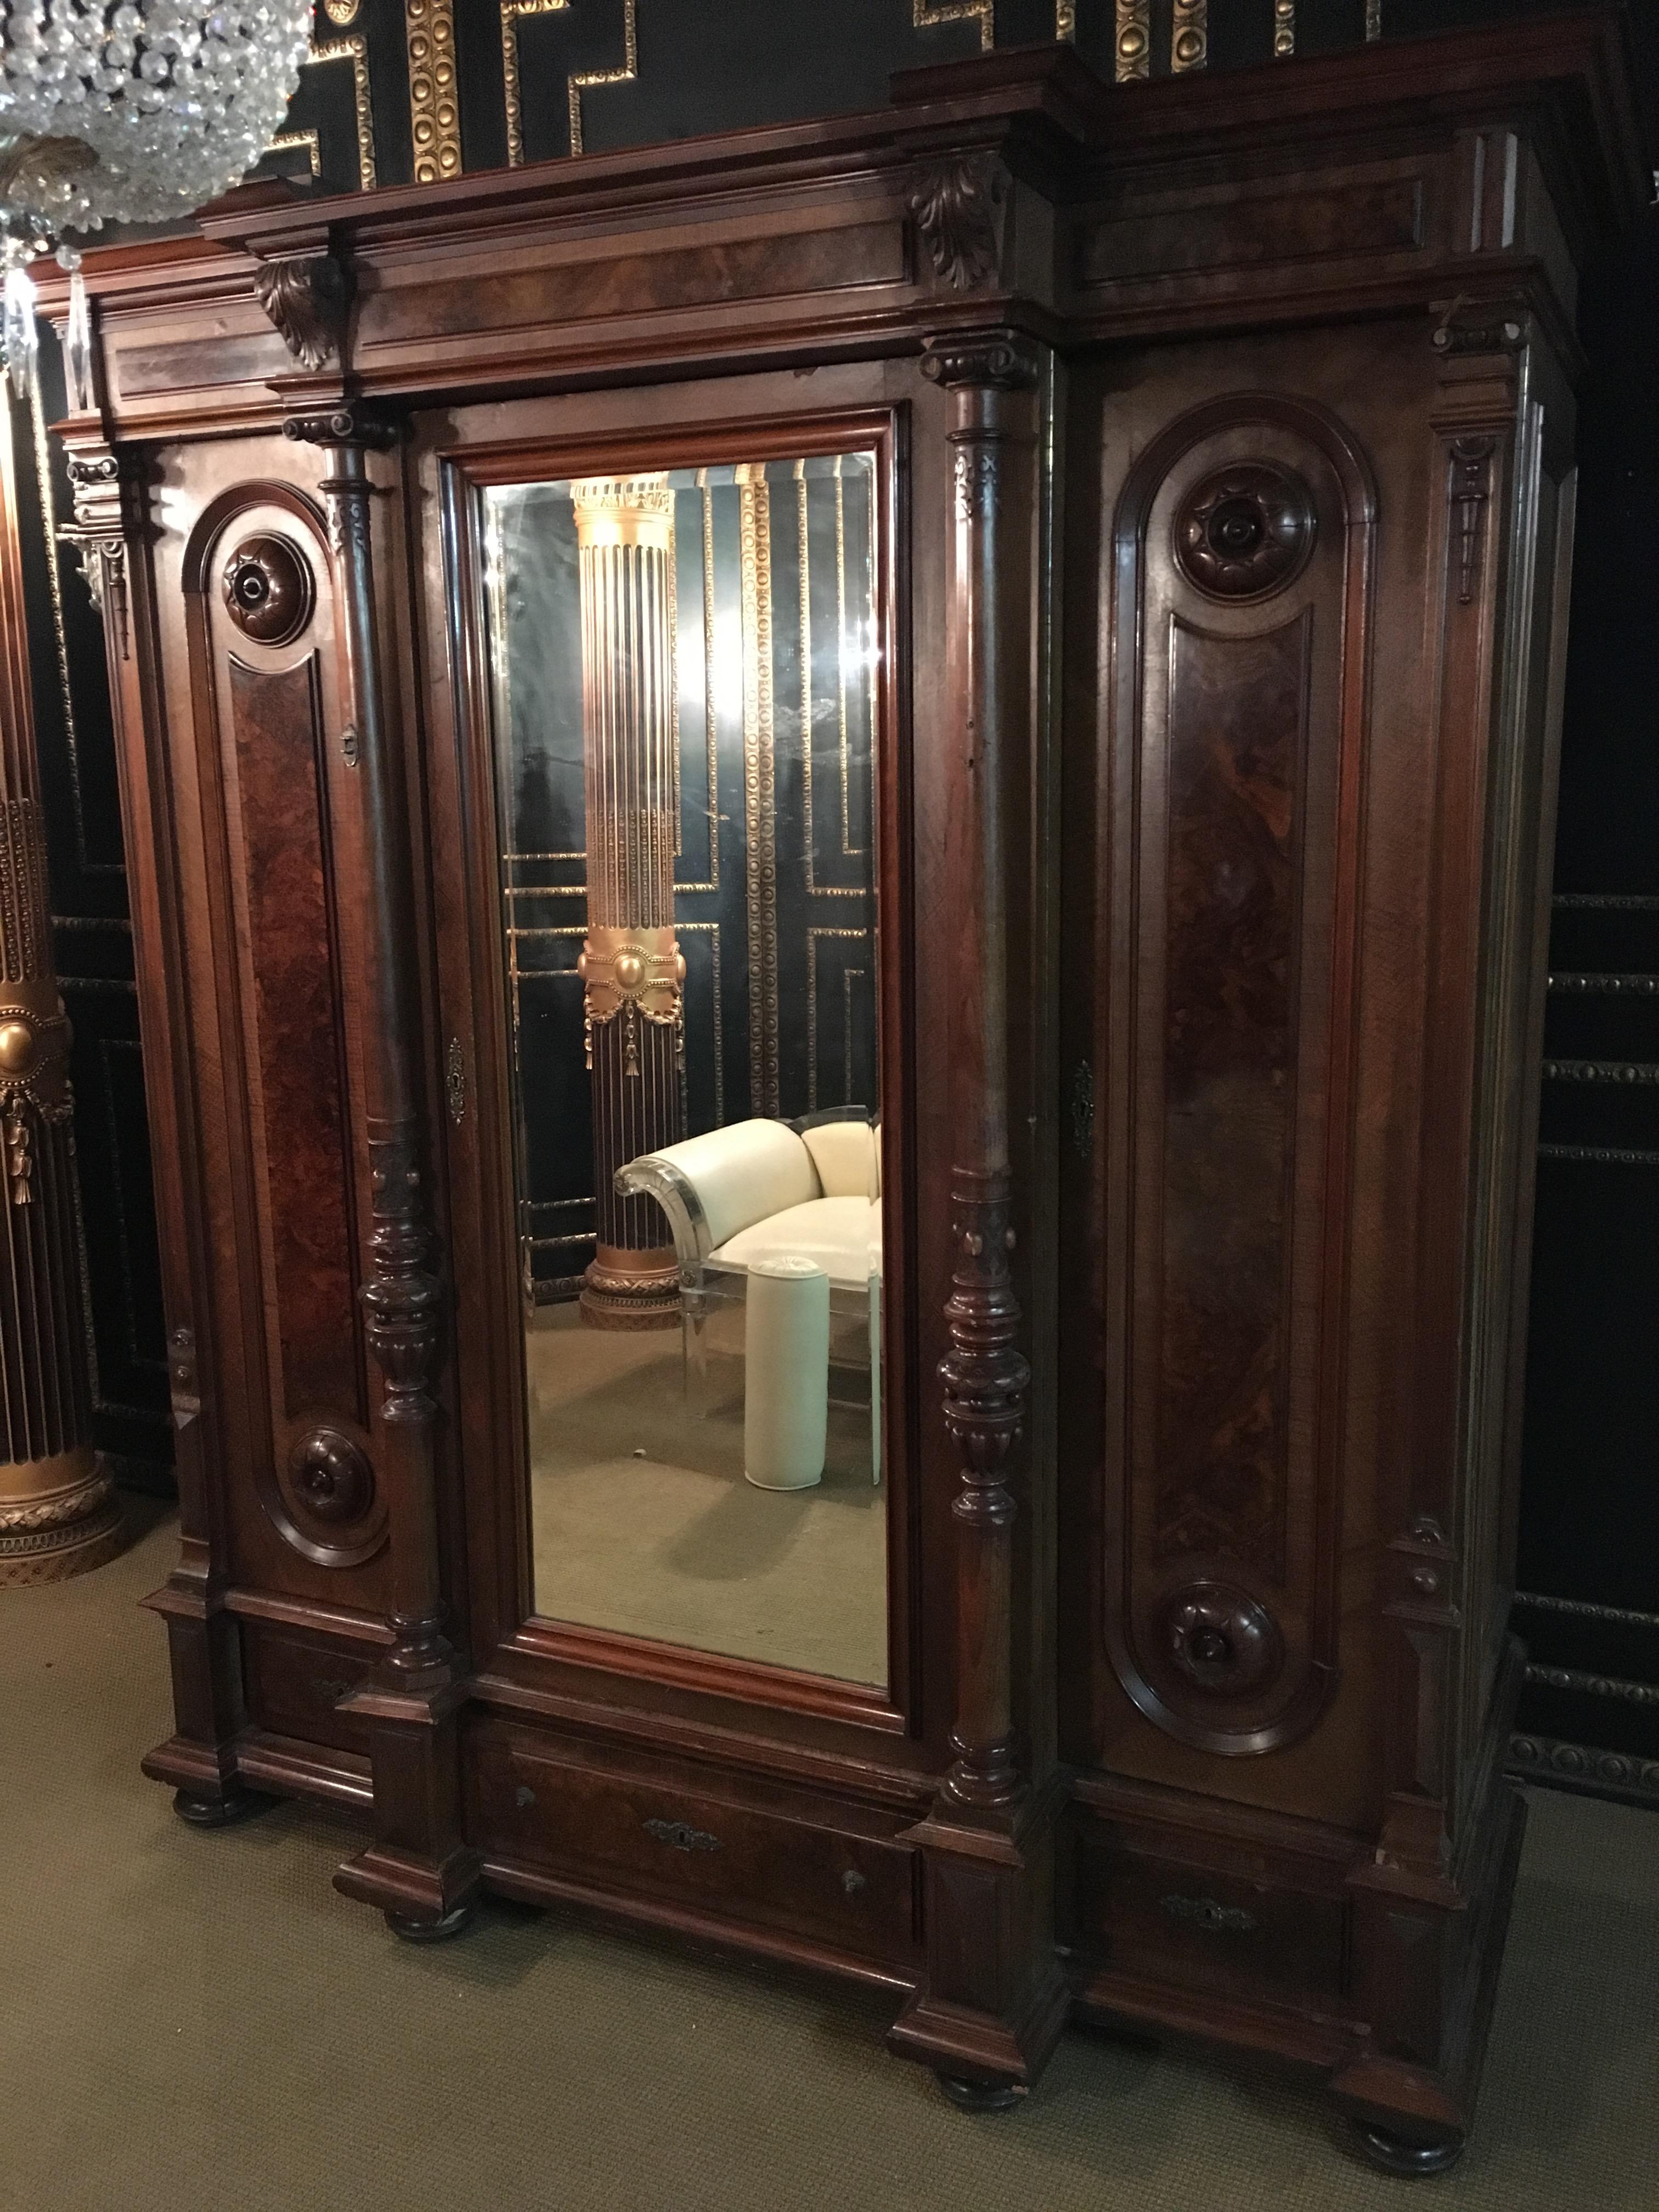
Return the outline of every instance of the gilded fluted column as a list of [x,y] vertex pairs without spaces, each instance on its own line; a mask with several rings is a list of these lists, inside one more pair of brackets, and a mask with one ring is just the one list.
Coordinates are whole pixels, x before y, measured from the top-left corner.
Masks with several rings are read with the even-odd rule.
[[120,1547],[121,1513],[91,1446],[85,1305],[76,1235],[77,1193],[68,1065],[71,1034],[55,976],[15,493],[14,457],[9,420],[0,425],[0,1584],[64,1578],[103,1560]]
[[673,891],[676,796],[671,585],[673,497],[663,474],[586,480],[572,487],[579,550],[582,635],[587,925],[582,958],[586,1053],[591,1083],[598,1246],[581,1291],[582,1315],[595,1328],[632,1328],[672,1325],[678,1316],[676,1257],[654,1200],[618,1195],[613,1183],[618,1168],[684,1136],[683,963],[674,933]]

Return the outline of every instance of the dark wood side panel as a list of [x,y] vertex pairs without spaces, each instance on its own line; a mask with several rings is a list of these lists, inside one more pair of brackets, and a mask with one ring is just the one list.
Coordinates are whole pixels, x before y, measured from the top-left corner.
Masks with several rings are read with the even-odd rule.
[[1423,246],[1423,179],[1410,173],[1328,185],[1316,193],[1294,189],[1231,186],[1184,193],[1178,204],[1169,196],[1109,212],[1079,228],[1078,283],[1085,290],[1176,270],[1199,272],[1327,258],[1410,253]]
[[[232,1449],[251,1479],[231,1486],[234,1575],[246,1586],[379,1609],[386,1523],[379,1429],[368,1401],[357,1251],[366,1180],[359,1073],[363,911],[351,752],[341,707],[333,569],[319,518],[306,496],[270,477],[231,476],[222,465],[207,477],[208,498],[179,557],[204,841],[194,909],[210,928],[220,1048],[206,1095],[217,1310],[239,1382],[228,1409],[239,1431]],[[282,446],[234,453],[232,469],[288,457]]]
[[395,270],[364,306],[361,343],[377,348],[396,340],[489,328],[514,331],[539,326],[548,313],[550,287],[555,288],[561,322],[615,319],[737,301],[781,298],[905,280],[907,258],[902,226],[891,218],[880,222],[782,230],[779,234],[699,240],[618,261],[601,240],[583,253],[537,254],[535,264],[479,283],[476,270],[459,259],[430,270],[422,282],[398,283]]
[[337,1711],[340,1702],[361,1682],[377,1655],[374,1647],[355,1646],[292,1627],[246,1620],[240,1624],[244,1682],[249,1716],[258,1726],[278,1735],[316,1744],[363,1752],[368,1748],[368,1732],[363,1723]]
[[280,1188],[273,1187],[270,1238],[282,1410],[289,1419],[329,1409],[365,1420],[352,1254],[350,1160],[344,1114],[336,923],[330,894],[325,788],[319,749],[325,739],[318,656],[273,672],[230,655],[228,667],[247,928],[246,939],[266,1157],[281,1164]]
[[1123,1973],[1235,1998],[1297,2002],[1334,2012],[1343,1998],[1348,1905],[1339,1894],[1319,1895],[1285,1881],[1278,1868],[1253,1852],[1233,1850],[1229,1865],[1207,1864],[1202,1850],[1186,1860],[1148,1851],[1144,1839],[1112,1824],[1083,1823],[1076,1844],[1073,1938],[1085,1954]]
[[1105,1637],[1118,1678],[1146,1717],[1185,1743],[1229,1756],[1262,1752],[1307,1731],[1334,1684],[1346,1128],[1370,507],[1364,465],[1335,420],[1313,406],[1249,393],[1206,404],[1167,427],[1130,474],[1114,522],[1114,738],[1103,848],[1110,852],[1095,1053],[1108,1103],[1097,1132],[1100,1310],[1104,1316]]

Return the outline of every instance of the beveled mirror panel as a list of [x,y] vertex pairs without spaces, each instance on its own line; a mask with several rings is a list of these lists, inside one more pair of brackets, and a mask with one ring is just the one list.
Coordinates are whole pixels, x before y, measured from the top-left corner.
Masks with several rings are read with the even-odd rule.
[[876,1686],[887,1680],[886,1517],[881,1443],[882,1194],[874,806],[881,653],[877,455],[837,453],[494,486],[483,493],[484,581],[495,739],[501,923],[510,1009],[535,1611],[550,1619]]

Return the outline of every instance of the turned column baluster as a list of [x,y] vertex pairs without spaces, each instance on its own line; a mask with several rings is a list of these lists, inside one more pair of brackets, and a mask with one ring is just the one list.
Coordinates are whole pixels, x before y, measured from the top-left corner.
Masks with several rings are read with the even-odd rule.
[[1030,1370],[1018,1346],[1021,1316],[1010,1266],[1015,1243],[1007,1125],[1007,884],[1003,782],[1010,746],[1029,710],[1029,656],[1021,611],[999,586],[999,565],[1018,552],[1010,536],[1029,532],[1029,517],[1011,496],[1011,447],[1029,440],[1021,392],[1036,380],[1033,356],[1012,333],[997,332],[931,347],[922,372],[950,393],[952,482],[946,664],[950,715],[963,750],[949,833],[952,878],[969,888],[952,978],[951,1295],[945,1309],[951,1347],[939,1364],[945,1421],[960,1457],[961,1486],[951,1507],[959,1532],[957,1717],[945,1796],[963,1805],[988,1810],[1014,1805],[1024,1790],[1016,1765],[1012,1703],[1011,1612],[1015,1498],[1010,1485],[1011,1459],[1020,1436]]

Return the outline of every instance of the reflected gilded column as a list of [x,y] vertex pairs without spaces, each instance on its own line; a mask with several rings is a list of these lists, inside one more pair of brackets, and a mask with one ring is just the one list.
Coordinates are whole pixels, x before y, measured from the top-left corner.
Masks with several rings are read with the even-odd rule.
[[121,1514],[91,1445],[87,1317],[76,1230],[77,1195],[68,1064],[71,1036],[55,976],[16,514],[11,423],[0,413],[0,1585],[64,1578],[106,1559],[121,1545]]
[[622,1329],[675,1325],[678,1302],[676,1257],[654,1200],[617,1195],[613,1181],[618,1168],[684,1136],[683,963],[674,933],[673,875],[676,820],[671,578],[673,502],[665,474],[580,481],[572,487],[579,550],[582,635],[587,927],[581,960],[586,1053],[592,1088],[598,1249],[580,1292],[583,1317],[593,1327]]

